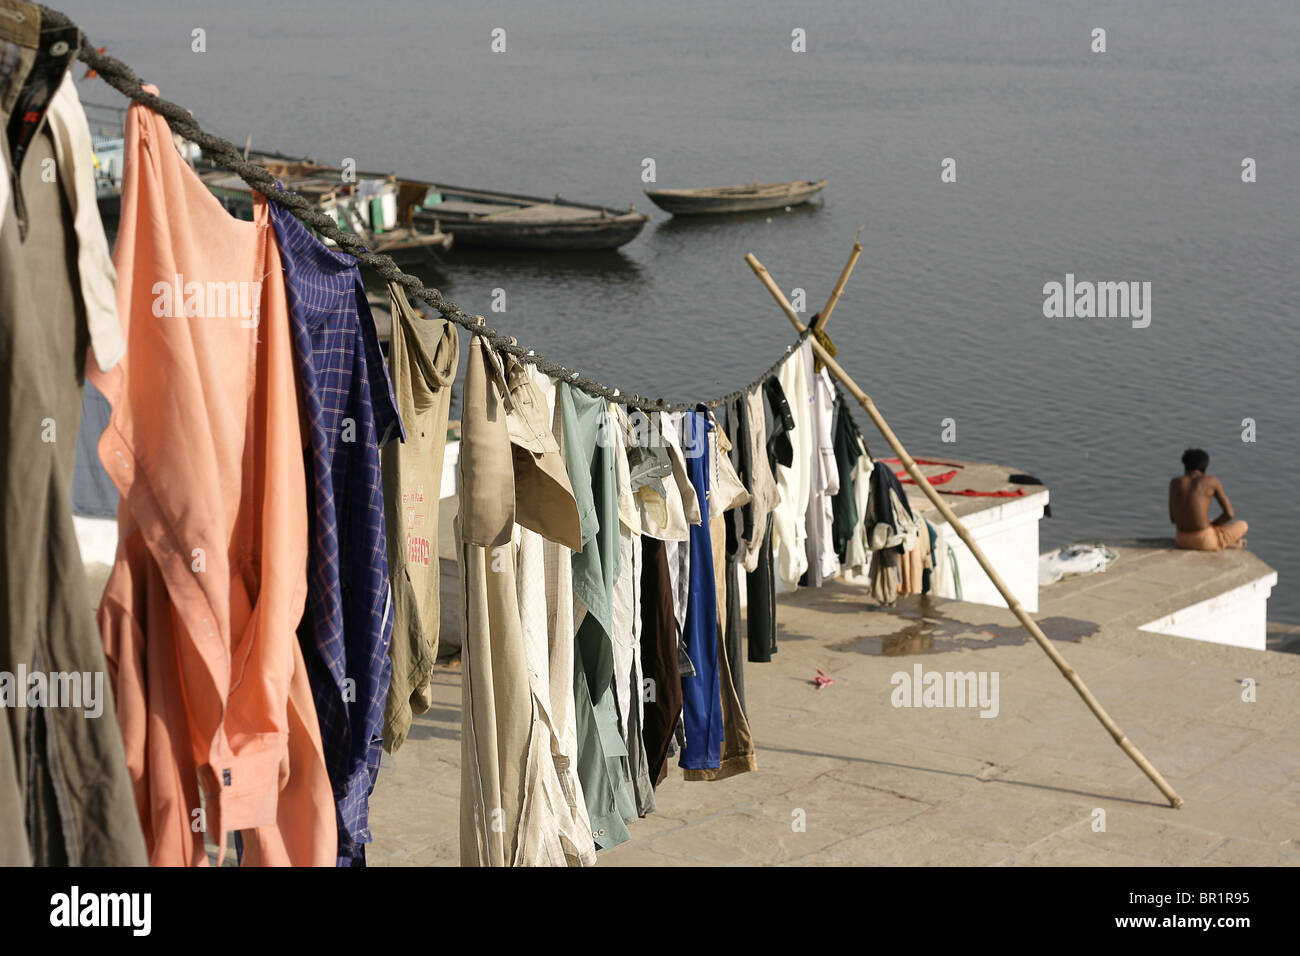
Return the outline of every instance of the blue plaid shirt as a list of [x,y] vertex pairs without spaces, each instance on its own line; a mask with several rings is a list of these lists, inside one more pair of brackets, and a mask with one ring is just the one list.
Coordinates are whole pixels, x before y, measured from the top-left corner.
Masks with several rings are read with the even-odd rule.
[[274,203],[269,204],[283,264],[300,389],[310,437],[306,453],[311,507],[307,610],[299,630],[319,720],[324,754],[336,801],[339,866],[365,865],[364,843],[369,842],[368,803],[379,769],[385,704],[391,671],[388,651],[393,629],[379,448],[395,433],[405,438],[356,261],[326,247],[289,213]]

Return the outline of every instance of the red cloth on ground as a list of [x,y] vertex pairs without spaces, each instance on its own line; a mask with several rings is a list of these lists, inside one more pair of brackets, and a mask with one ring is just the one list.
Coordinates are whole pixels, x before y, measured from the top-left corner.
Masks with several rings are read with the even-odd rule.
[[[952,490],[940,490],[939,493],[971,497],[1002,497],[1007,498],[1024,496],[1024,489],[986,491],[970,489]],[[930,477],[926,477],[931,486],[943,485],[957,475],[957,470],[963,468],[961,464],[928,459],[914,458],[913,461],[918,465],[937,465],[950,466],[954,470]],[[903,484],[918,484],[915,480],[908,477],[906,471],[896,472],[896,476]],[[889,463],[901,463],[899,458],[886,458],[878,460]]]

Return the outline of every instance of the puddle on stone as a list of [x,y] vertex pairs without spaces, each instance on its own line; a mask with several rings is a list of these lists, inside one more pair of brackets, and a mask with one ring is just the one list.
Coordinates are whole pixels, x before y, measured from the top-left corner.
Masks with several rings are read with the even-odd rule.
[[[935,613],[933,606],[927,615],[896,608],[879,608],[880,612],[890,614],[912,622],[889,634],[869,635],[829,646],[831,650],[855,652],[879,656],[907,656],[966,649],[977,650],[998,646],[1012,646],[1026,643],[1032,640],[1023,627],[994,624],[974,624],[942,618]],[[1076,642],[1099,631],[1099,625],[1090,621],[1065,617],[1049,617],[1036,622],[1051,641]]]

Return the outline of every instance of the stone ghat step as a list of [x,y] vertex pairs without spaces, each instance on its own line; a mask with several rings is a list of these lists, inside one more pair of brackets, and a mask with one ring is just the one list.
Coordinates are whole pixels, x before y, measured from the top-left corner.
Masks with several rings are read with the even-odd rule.
[[1267,646],[1266,600],[1277,581],[1277,572],[1249,550],[1217,552],[1196,552],[1176,548],[1172,539],[1136,539],[1105,544],[1119,556],[1105,571],[1089,575],[1068,576],[1039,590],[1040,608],[1043,613],[1092,619],[1107,626],[1148,630],[1164,634],[1262,650]]

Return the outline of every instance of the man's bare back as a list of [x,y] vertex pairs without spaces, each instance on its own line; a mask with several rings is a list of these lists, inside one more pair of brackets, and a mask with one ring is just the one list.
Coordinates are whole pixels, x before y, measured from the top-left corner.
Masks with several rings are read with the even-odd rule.
[[[1172,479],[1169,485],[1169,515],[1177,530],[1177,542],[1180,547],[1202,550],[1217,550],[1223,548],[1241,548],[1245,546],[1246,521],[1235,520],[1235,512],[1219,479],[1205,472],[1204,468],[1208,466],[1208,455],[1198,450],[1189,450],[1183,457],[1185,473]],[[1210,503],[1217,500],[1223,512],[1211,522],[1209,515]]]

